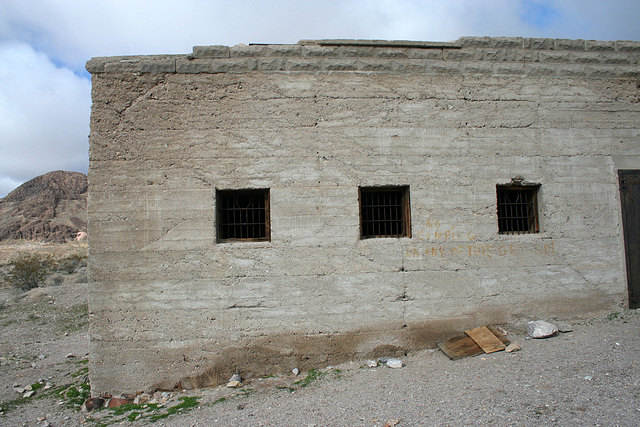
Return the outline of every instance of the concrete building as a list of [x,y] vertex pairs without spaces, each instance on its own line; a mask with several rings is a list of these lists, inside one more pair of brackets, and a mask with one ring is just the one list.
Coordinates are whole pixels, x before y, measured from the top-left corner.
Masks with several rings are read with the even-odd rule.
[[638,193],[640,189],[640,42],[512,38],[463,38],[451,43],[339,40],[303,41],[295,45],[254,45],[195,47],[190,55],[94,58],[87,63],[93,82],[90,146],[89,197],[91,350],[90,375],[94,393],[196,387],[224,382],[237,368],[247,377],[320,366],[345,360],[397,354],[427,346],[472,326],[555,316],[567,319],[638,304]]

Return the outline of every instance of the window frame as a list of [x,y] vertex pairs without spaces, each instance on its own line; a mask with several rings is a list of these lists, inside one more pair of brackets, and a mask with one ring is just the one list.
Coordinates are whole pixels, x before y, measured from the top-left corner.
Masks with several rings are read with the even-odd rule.
[[[410,185],[390,185],[388,186],[362,186],[358,188],[359,209],[360,223],[360,240],[380,238],[411,238],[411,217],[410,194]],[[363,194],[372,193],[381,193],[383,192],[401,192],[400,212],[401,216],[400,220],[401,222],[400,226],[401,230],[401,234],[383,234],[365,233],[369,227],[365,226],[365,221],[373,222],[365,219],[364,209],[370,208],[363,204]]]
[[[496,185],[496,211],[498,222],[498,233],[502,235],[513,235],[536,234],[540,233],[538,201],[538,195],[541,184],[512,184],[500,184]],[[527,205],[527,216],[519,216],[513,215],[507,216],[503,213],[507,206],[501,202],[501,192],[508,192],[511,191],[519,191],[529,193],[529,199],[526,203],[517,203],[520,205]],[[513,229],[517,222],[527,219],[527,230],[519,229]],[[512,227],[505,227],[505,224],[510,224]],[[516,205],[516,202],[511,202],[510,205]]]
[[[216,189],[216,231],[217,243],[246,242],[267,242],[271,241],[270,208],[270,188],[264,188],[254,189],[252,188],[244,188],[240,189]],[[228,232],[222,229],[225,227],[247,227],[251,225],[246,222],[232,223],[224,222],[225,212],[231,209],[225,206],[228,201],[224,199],[234,195],[238,196],[246,193],[252,197],[264,197],[264,207],[250,208],[256,210],[264,210],[264,221],[254,222],[253,225],[264,223],[264,236],[256,237],[224,237]],[[252,198],[251,203],[255,202]]]

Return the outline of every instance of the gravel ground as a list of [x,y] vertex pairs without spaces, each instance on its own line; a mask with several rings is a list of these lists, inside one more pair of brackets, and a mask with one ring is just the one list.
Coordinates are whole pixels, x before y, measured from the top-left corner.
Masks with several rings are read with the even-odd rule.
[[[86,283],[35,289],[19,296],[9,290],[0,290],[0,398],[4,409],[0,415],[0,426],[152,425],[157,426],[332,426],[500,425],[625,426],[640,425],[640,313],[630,310],[620,310],[573,323],[573,332],[541,340],[526,340],[522,322],[507,326],[510,340],[521,343],[522,351],[514,353],[501,352],[452,361],[437,349],[412,353],[404,358],[405,368],[393,369],[383,366],[367,368],[364,360],[321,369],[317,373],[248,380],[242,388],[232,389],[224,386],[172,395],[162,406],[131,407],[119,412],[109,409],[88,413],[80,411],[67,394],[71,388],[79,389],[86,381],[86,354],[88,347],[86,308]],[[35,384],[40,377],[54,384],[50,392],[38,389],[34,398],[24,399],[13,390],[13,384]],[[75,358],[67,358],[67,353],[74,353]]]
[[[404,358],[406,366],[400,369],[361,367],[364,363],[350,363],[327,370],[324,378],[294,392],[282,389],[269,392],[248,393],[216,404],[206,404],[216,392],[203,390],[202,406],[186,414],[157,425],[176,426],[242,425],[253,426],[350,426],[484,425],[514,426],[551,424],[583,426],[640,426],[640,314],[629,310],[596,318],[574,325],[573,332],[542,340],[525,340],[524,334],[509,334],[510,339],[521,342],[522,351],[510,354],[501,352],[452,361],[439,351],[422,351]],[[250,382],[244,388],[253,388]]]

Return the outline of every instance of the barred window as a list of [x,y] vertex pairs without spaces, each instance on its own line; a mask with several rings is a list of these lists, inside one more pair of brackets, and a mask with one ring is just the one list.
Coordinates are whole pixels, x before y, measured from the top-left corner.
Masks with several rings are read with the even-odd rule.
[[217,210],[217,230],[218,242],[239,241],[270,241],[269,189],[245,189],[243,190],[218,190],[216,194]]
[[524,234],[539,233],[539,228],[537,200],[537,196],[539,185],[519,186],[510,185],[506,186],[497,185],[497,204],[498,226],[500,234]]
[[410,213],[409,186],[401,187],[361,187],[359,191],[360,207],[361,239],[371,238],[392,237],[411,237]]

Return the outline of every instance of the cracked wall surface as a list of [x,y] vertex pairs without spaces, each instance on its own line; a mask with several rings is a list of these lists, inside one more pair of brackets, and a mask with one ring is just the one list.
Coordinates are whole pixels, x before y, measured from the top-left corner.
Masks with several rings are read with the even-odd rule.
[[[273,45],[196,47],[191,55],[94,58],[87,65],[93,83],[90,145],[89,194],[91,349],[91,382],[94,393],[199,387],[224,381],[238,369],[247,377],[315,367],[348,359],[398,354],[432,345],[439,339],[465,328],[523,318],[580,316],[626,304],[626,283],[617,169],[640,169],[640,43],[508,38],[465,38],[449,44],[349,41],[306,41],[296,45]],[[217,243],[215,189],[270,188],[271,242]],[[411,238],[359,239],[358,186],[410,186]],[[539,234],[498,235],[495,188],[519,176],[539,184]]]

